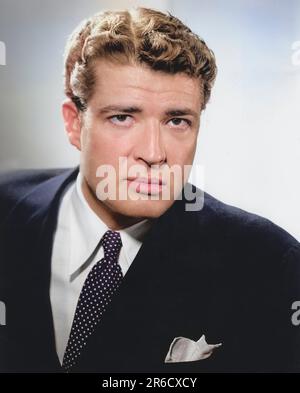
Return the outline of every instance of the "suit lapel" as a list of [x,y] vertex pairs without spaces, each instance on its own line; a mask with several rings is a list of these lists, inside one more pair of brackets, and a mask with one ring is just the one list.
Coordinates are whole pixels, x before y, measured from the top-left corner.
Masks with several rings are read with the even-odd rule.
[[[7,304],[9,321],[8,327],[14,343],[10,342],[7,351],[7,358],[19,356],[20,369],[31,371],[31,369],[37,371],[59,371],[60,369],[55,347],[53,323],[49,292],[51,268],[51,260],[53,236],[55,230],[60,198],[67,185],[76,178],[78,168],[65,171],[60,175],[53,177],[39,185],[29,194],[22,199],[8,217],[6,224],[5,245],[5,260],[14,262],[5,264],[5,274],[7,286]],[[24,360],[17,352],[27,354]],[[17,294],[14,293],[17,286]]]

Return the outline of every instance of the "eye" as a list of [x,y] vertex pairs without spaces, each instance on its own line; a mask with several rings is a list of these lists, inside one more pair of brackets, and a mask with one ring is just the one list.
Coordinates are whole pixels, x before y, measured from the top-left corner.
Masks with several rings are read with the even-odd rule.
[[109,117],[109,119],[113,124],[120,125],[130,125],[132,123],[133,119],[131,116],[124,114],[119,114]]
[[168,121],[171,122],[172,122],[176,129],[177,128],[185,128],[191,126],[192,122],[190,120],[182,118],[174,118]]

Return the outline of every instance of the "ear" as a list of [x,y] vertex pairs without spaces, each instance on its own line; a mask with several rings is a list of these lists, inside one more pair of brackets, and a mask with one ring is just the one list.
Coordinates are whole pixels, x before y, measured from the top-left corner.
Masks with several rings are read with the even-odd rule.
[[66,132],[68,136],[69,142],[79,150],[81,150],[81,142],[80,138],[81,134],[81,123],[80,114],[74,103],[73,103],[71,99],[66,99],[62,105],[62,111],[64,122]]

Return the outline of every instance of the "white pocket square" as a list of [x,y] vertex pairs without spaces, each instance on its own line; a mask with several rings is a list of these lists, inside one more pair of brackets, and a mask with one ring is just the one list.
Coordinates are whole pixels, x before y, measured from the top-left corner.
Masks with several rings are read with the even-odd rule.
[[169,350],[165,359],[165,363],[177,362],[194,361],[205,359],[211,356],[214,350],[222,345],[222,343],[214,344],[207,344],[205,339],[205,335],[202,335],[198,341],[194,341],[190,339],[183,337],[176,337],[172,342],[169,348]]

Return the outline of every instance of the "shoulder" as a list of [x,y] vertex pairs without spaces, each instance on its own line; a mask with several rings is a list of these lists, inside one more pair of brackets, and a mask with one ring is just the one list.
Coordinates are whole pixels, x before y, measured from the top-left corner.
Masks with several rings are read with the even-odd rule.
[[242,209],[238,207],[227,204],[219,200],[207,193],[205,193],[205,205],[217,219],[223,230],[226,228],[228,232],[235,231],[242,237],[246,234],[256,236],[262,236],[266,242],[271,240],[273,241],[278,237],[288,244],[291,243],[299,244],[296,239],[291,236],[288,232],[267,218]]
[[265,260],[273,260],[279,257],[282,260],[294,250],[300,256],[300,243],[284,229],[277,225],[269,219],[223,202],[208,193],[197,189],[199,193],[203,195],[203,204],[202,208],[193,214],[193,224],[198,227],[197,233],[205,233],[204,237],[207,242],[211,241],[223,250],[234,249],[235,255],[240,252],[243,256],[243,260],[250,258],[258,261]]
[[219,231],[227,238],[234,234],[240,241],[244,242],[246,241],[250,246],[252,241],[253,246],[258,240],[263,248],[270,246],[275,249],[277,248],[283,252],[294,246],[299,246],[299,242],[285,230],[267,218],[247,211],[242,209],[225,203],[206,193],[205,198],[205,204],[217,221],[219,225]]
[[15,205],[27,195],[33,191],[37,187],[48,180],[61,174],[69,169],[60,168],[50,169],[37,169],[19,170],[4,172],[0,173],[0,219],[2,220]]

